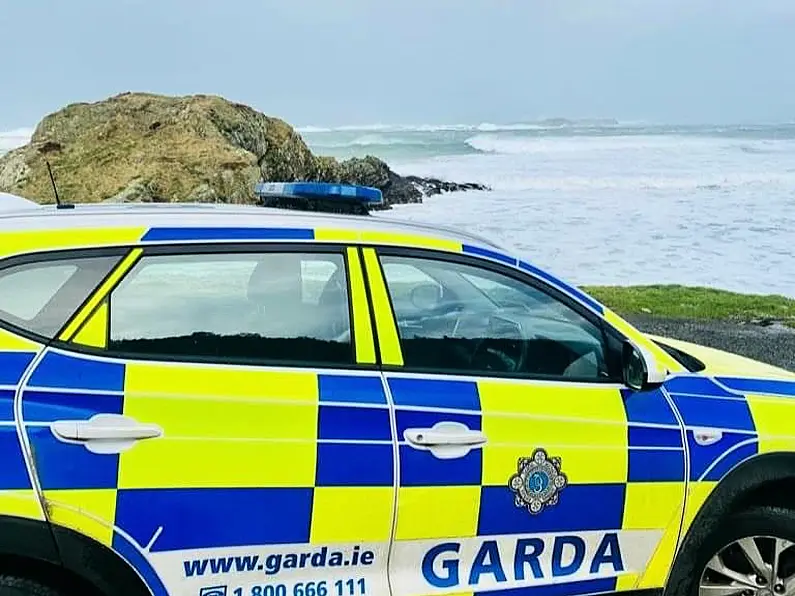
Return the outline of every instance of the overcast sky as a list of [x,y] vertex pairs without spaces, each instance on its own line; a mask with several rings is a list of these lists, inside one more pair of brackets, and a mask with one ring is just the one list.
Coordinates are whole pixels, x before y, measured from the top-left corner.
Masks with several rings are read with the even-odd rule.
[[595,117],[687,123],[795,120],[795,0],[80,0],[0,0],[0,132],[35,125],[43,115],[71,102],[97,100],[129,89],[173,94],[214,93],[248,104],[298,125],[513,122],[544,117]]

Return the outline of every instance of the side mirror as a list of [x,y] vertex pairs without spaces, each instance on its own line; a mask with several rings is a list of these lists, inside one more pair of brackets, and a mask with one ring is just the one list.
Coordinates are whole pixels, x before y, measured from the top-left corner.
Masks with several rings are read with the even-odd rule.
[[624,383],[631,389],[635,391],[639,391],[661,385],[665,381],[666,375],[666,371],[660,369],[654,358],[645,351],[628,341],[623,343],[622,356],[622,375]]

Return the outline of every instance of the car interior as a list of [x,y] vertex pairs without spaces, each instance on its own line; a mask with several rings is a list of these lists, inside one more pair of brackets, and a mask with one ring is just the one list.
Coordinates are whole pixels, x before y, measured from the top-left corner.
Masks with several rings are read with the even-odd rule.
[[[609,375],[603,335],[598,327],[540,291],[520,283],[505,286],[503,276],[489,285],[484,284],[488,279],[476,280],[448,264],[430,262],[416,265],[430,281],[402,284],[393,277],[390,284],[406,364],[416,368],[429,369],[591,379],[606,379]],[[389,278],[389,262],[385,266]]]

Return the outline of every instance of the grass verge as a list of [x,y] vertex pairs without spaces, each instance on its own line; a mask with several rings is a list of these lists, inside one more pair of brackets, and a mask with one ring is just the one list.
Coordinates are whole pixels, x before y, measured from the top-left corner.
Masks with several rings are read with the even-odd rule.
[[626,315],[637,314],[655,315],[660,317],[736,321],[779,321],[791,327],[795,327],[795,299],[774,295],[750,295],[709,288],[674,285],[650,285],[648,286],[585,286],[584,290],[617,313]]

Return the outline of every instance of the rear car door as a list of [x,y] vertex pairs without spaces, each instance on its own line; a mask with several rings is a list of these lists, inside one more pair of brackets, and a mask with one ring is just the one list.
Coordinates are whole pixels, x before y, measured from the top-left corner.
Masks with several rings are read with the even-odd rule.
[[46,519],[36,488],[36,478],[26,460],[25,454],[30,450],[26,435],[18,433],[16,425],[18,392],[32,363],[39,358],[49,340],[53,338],[72,313],[79,308],[85,296],[90,293],[113,268],[123,255],[118,251],[108,250],[87,254],[76,251],[55,251],[31,255],[18,255],[4,258],[0,270],[0,449],[3,461],[0,471],[0,514],[42,521]]
[[116,551],[137,570],[155,594],[215,596],[322,596],[387,593],[386,564],[394,507],[393,449],[389,409],[376,363],[368,306],[357,253],[339,245],[166,245],[133,248],[60,332],[59,339],[40,356],[24,385],[22,412],[26,436],[34,454],[38,480],[52,522],[90,536]]
[[555,586],[555,594],[590,594],[663,586],[677,544],[685,492],[684,453],[681,430],[667,397],[659,390],[632,394],[617,381],[618,337],[606,334],[598,315],[555,289],[506,264],[429,251],[367,248],[365,254],[387,387],[395,408],[399,456],[396,525],[389,572],[394,595],[502,593],[518,594],[524,588]]

